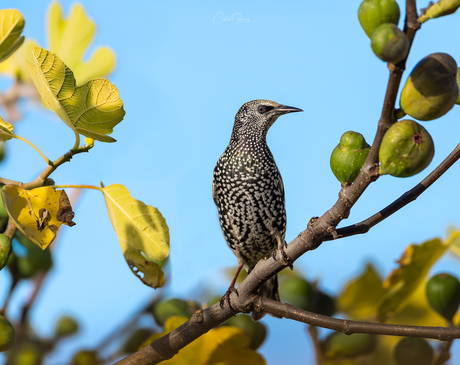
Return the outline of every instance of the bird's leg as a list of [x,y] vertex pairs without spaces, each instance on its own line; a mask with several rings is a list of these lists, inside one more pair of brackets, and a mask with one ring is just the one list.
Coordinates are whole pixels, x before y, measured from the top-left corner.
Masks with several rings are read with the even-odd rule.
[[231,293],[236,293],[237,296],[239,296],[238,292],[234,285],[235,285],[236,281],[243,266],[242,262],[240,265],[239,263],[239,265],[235,275],[226,293],[224,294],[220,300],[220,306],[223,310],[223,307],[226,300],[233,315],[236,316],[236,313],[231,306],[229,297]]
[[[291,262],[291,260],[284,250],[284,248],[288,246],[287,245],[286,241],[282,239],[280,234],[279,233],[275,236],[278,242],[278,250],[279,250],[285,265],[289,267],[292,271],[293,269],[293,265]],[[272,252],[273,259],[277,260],[276,259],[276,253],[277,249]]]

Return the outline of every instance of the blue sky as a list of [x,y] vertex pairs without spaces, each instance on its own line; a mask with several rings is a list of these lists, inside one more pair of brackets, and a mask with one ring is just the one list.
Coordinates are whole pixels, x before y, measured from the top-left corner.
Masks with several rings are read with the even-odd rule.
[[[98,25],[98,35],[89,53],[97,46],[108,45],[117,53],[117,69],[109,78],[118,87],[127,115],[111,135],[119,141],[114,144],[98,143],[89,154],[79,155],[51,176],[60,184],[124,184],[134,197],[158,208],[166,218],[171,234],[171,276],[167,295],[192,298],[205,287],[213,287],[222,294],[230,283],[221,273],[223,267],[236,265],[236,259],[226,245],[220,230],[211,193],[213,167],[229,141],[235,114],[241,105],[252,99],[266,99],[301,108],[305,112],[281,117],[269,131],[267,140],[284,180],[288,221],[286,238],[288,242],[303,230],[311,217],[321,215],[336,201],[340,186],[329,168],[330,154],[345,130],[359,131],[371,143],[376,130],[388,76],[387,66],[372,53],[370,42],[356,19],[360,1],[260,2],[229,1],[184,2],[83,0],[82,4]],[[77,347],[95,345],[151,297],[153,291],[132,275],[124,260],[106,213],[102,195],[94,191],[85,191],[76,207],[75,228],[65,228],[57,249],[55,266],[32,313],[32,320],[42,335],[51,335],[55,319],[61,314],[70,313],[82,322],[81,336],[63,345],[58,355],[50,364],[59,364]],[[362,270],[364,263],[370,260],[386,275],[407,245],[445,234],[448,225],[460,226],[458,184],[459,166],[454,166],[433,186],[416,201],[364,235],[328,243],[298,260],[295,267],[311,279],[318,279],[325,290],[335,294],[343,284]],[[427,169],[414,177],[402,179],[384,176],[368,189],[353,209],[345,225],[360,221],[380,210],[416,184],[447,156],[460,140],[460,108],[456,107],[441,119],[423,124],[433,137],[436,147],[435,157]],[[261,350],[269,364],[294,363],[314,359],[303,324],[267,318],[270,336]],[[16,126],[16,132],[34,142],[54,160],[73,146],[74,134],[52,114],[33,107]],[[409,71],[423,57],[434,52],[445,52],[460,60],[460,48],[452,35],[459,32],[458,13],[440,20],[428,21],[417,35],[407,65]],[[7,161],[2,164],[2,177],[25,181],[33,179],[45,167],[40,157],[20,141],[10,141]],[[2,7],[20,9],[26,20],[25,36],[33,38],[46,48],[45,16],[49,3],[45,1],[5,0]],[[458,272],[458,262],[446,255],[434,269]],[[31,288],[23,284],[11,303],[10,316]],[[231,17],[237,12],[245,22],[222,21],[222,16]],[[8,285],[8,275],[0,272],[0,289]],[[73,2],[63,1],[67,14]],[[428,1],[419,1],[419,8],[427,6]]]

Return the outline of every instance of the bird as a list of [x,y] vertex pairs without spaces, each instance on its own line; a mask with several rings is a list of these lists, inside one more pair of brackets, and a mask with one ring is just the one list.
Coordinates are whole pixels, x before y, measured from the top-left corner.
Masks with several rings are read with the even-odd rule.
[[[281,115],[304,111],[301,109],[284,105],[268,100],[253,100],[242,105],[236,115],[230,141],[224,152],[218,160],[213,173],[212,195],[218,211],[219,222],[226,242],[237,258],[238,262],[238,269],[228,290],[219,303],[222,308],[226,300],[233,314],[235,314],[230,304],[229,295],[237,291],[234,286],[242,267],[249,273],[261,259],[269,257],[277,248],[282,250],[285,244],[286,222],[285,197],[282,178],[266,140],[268,130]],[[277,274],[259,287],[258,294],[264,297],[280,301]],[[253,311],[251,316],[254,321],[260,320],[266,313]]]

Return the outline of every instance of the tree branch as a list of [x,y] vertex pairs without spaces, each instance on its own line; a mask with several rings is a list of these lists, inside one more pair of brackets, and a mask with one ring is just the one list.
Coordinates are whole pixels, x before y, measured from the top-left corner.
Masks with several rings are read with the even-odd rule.
[[350,335],[356,333],[362,333],[397,336],[430,338],[442,341],[450,341],[460,337],[460,328],[456,327],[437,327],[419,326],[401,325],[381,323],[362,322],[333,318],[306,311],[286,303],[277,302],[266,298],[258,297],[254,303],[266,312],[312,325],[330,329]]

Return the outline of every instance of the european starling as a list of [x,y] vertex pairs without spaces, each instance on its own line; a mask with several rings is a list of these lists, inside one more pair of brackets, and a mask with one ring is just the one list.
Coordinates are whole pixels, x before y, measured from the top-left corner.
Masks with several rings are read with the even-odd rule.
[[[236,291],[234,285],[242,266],[249,272],[254,268],[258,261],[269,256],[277,248],[283,249],[285,243],[286,221],[285,202],[283,181],[272,154],[266,143],[266,136],[269,129],[280,115],[293,112],[300,112],[300,109],[283,105],[267,100],[254,100],[243,105],[236,115],[230,142],[223,154],[219,159],[214,170],[213,187],[213,198],[217,206],[219,220],[226,242],[238,259],[239,266],[235,276],[227,292],[221,300],[221,307],[226,298],[230,306],[228,297],[230,293]],[[259,295],[279,301],[278,282],[276,274],[259,288]],[[252,312],[252,319],[257,320],[263,317],[264,313]]]

